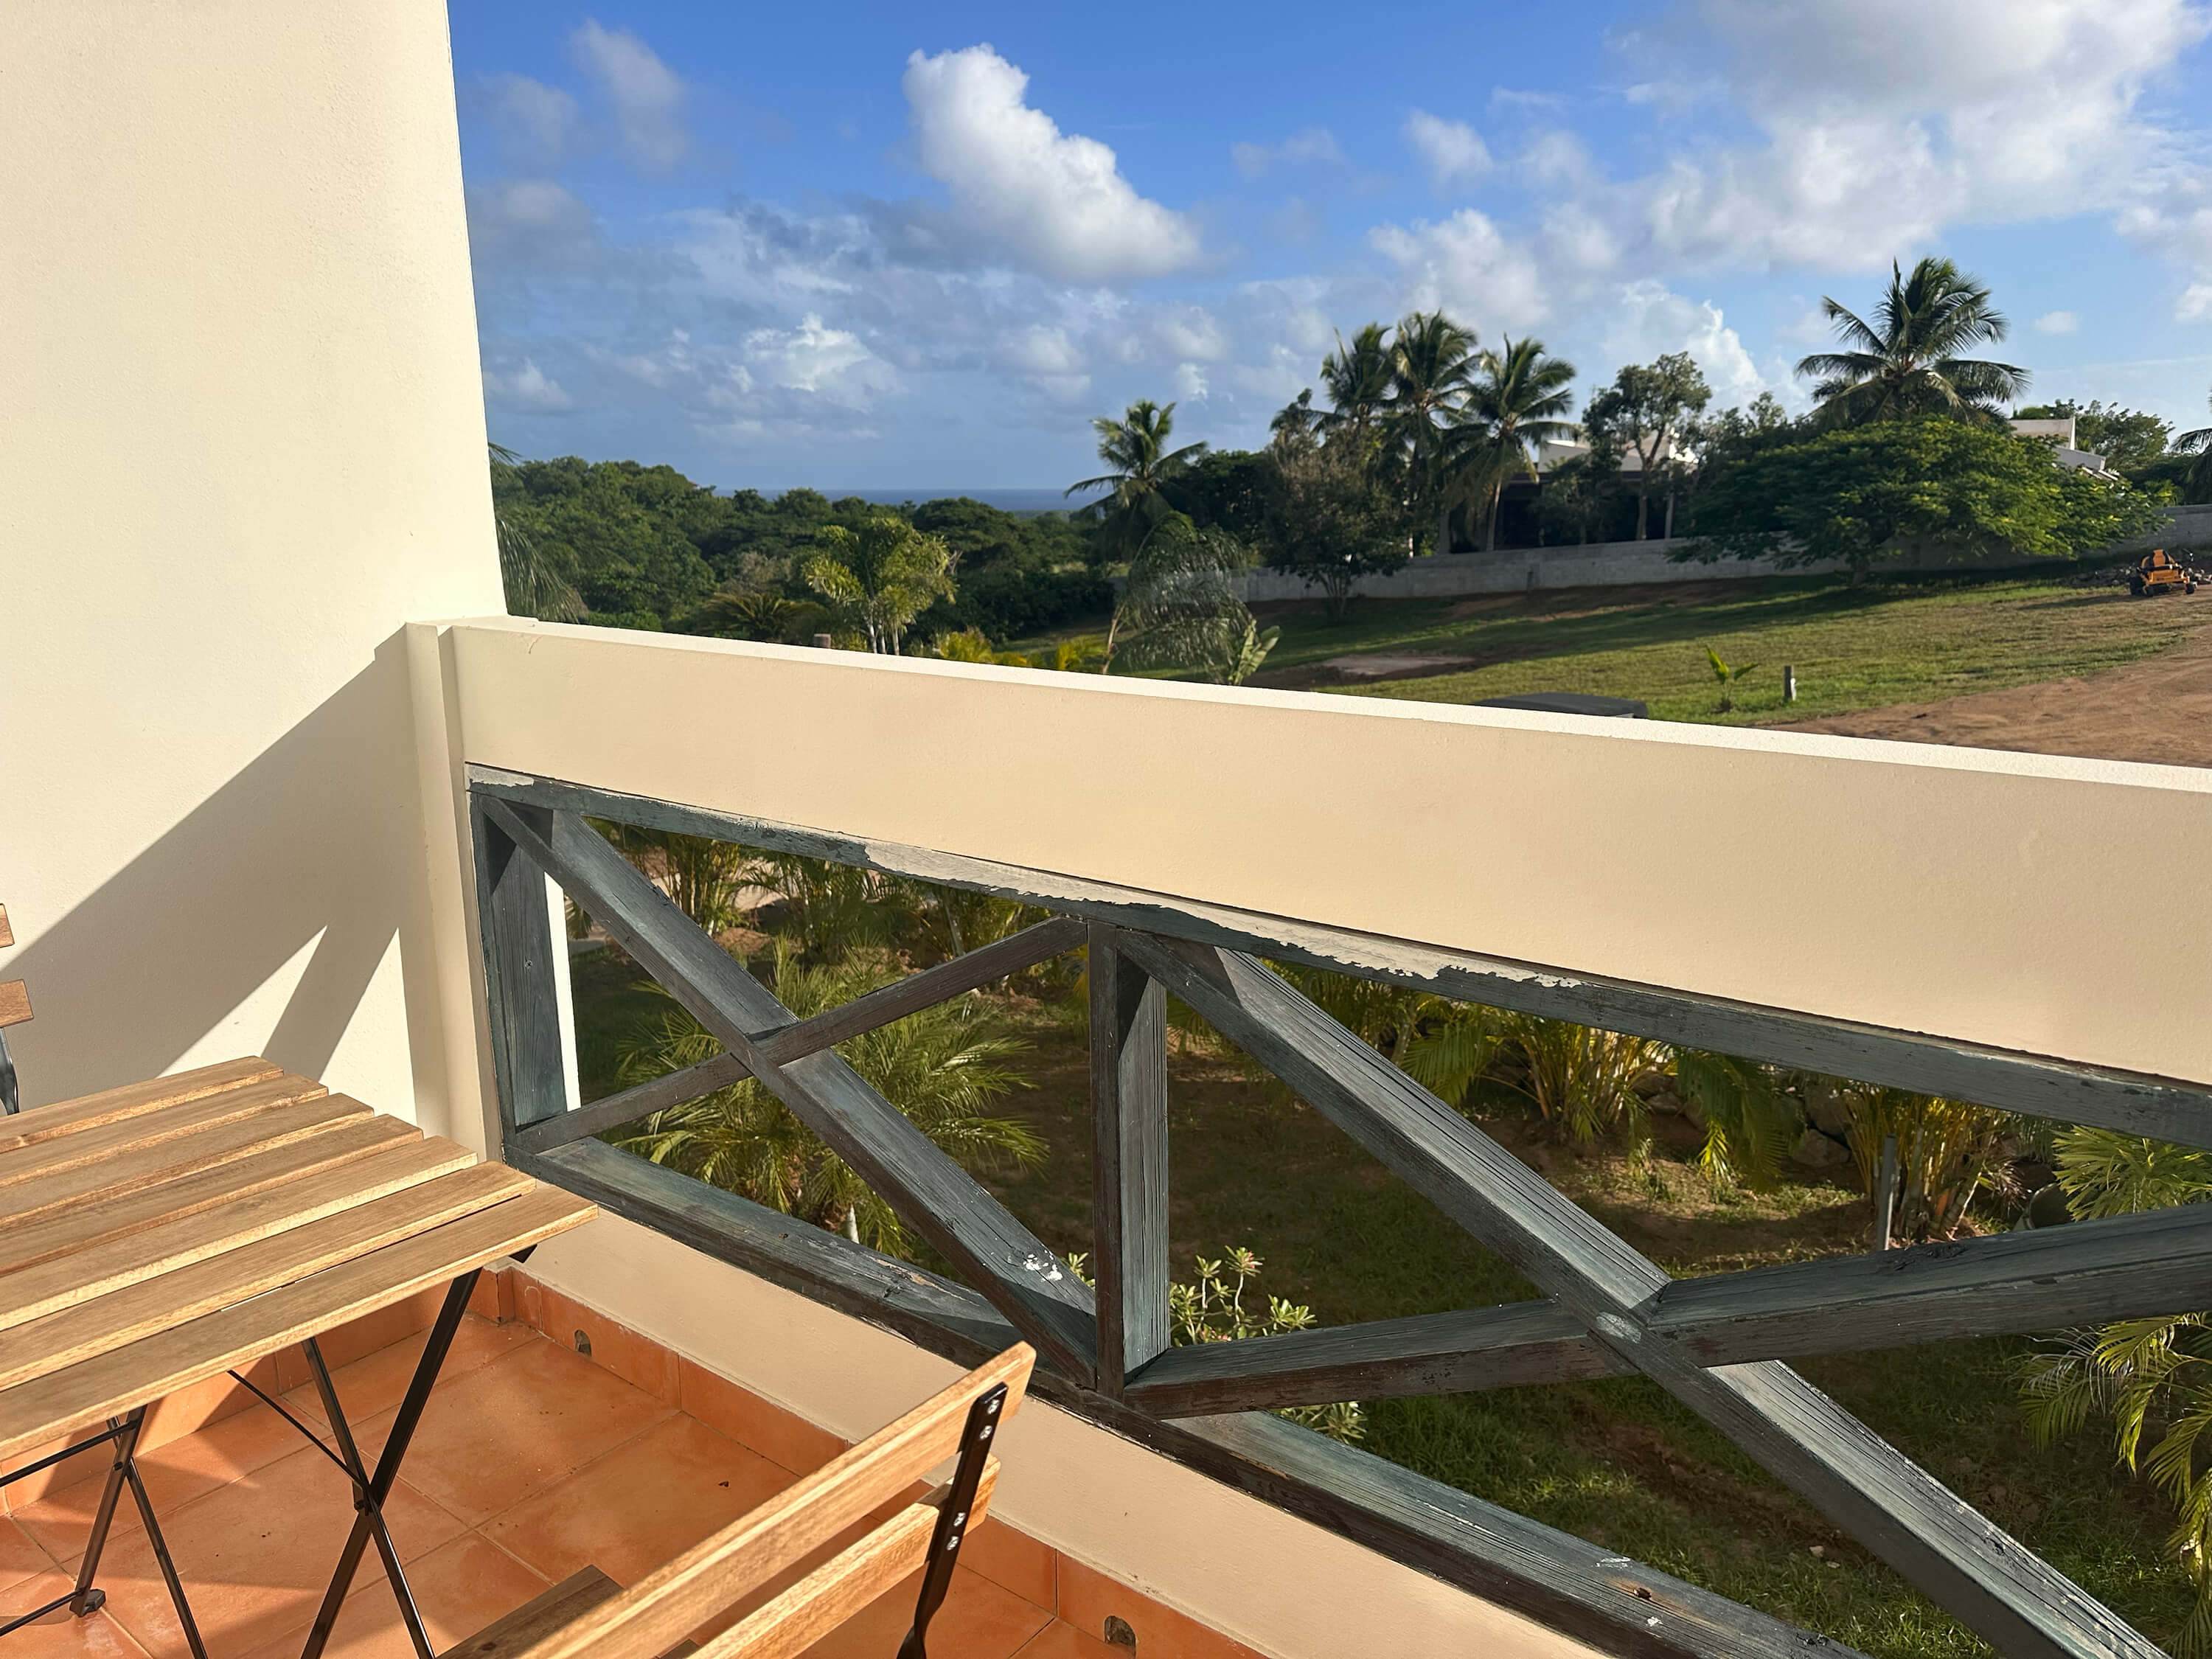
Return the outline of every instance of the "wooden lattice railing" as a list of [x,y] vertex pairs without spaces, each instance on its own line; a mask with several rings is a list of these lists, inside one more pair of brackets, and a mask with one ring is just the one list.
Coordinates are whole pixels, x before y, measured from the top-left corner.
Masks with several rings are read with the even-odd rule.
[[[1788,1368],[1786,1358],[2187,1310],[2212,1303],[2212,1206],[1684,1280],[1673,1279],[1270,970],[1262,957],[1427,988],[1449,996],[2066,1121],[2212,1146],[2212,1095],[2197,1085],[1548,970],[476,767],[470,783],[479,906],[506,1152],[520,1167],[739,1266],[971,1364],[1019,1336],[1040,1352],[1040,1395],[1357,1540],[1613,1650],[1738,1659],[1845,1649],[1273,1416],[1267,1408],[1640,1373],[1664,1388],[2008,1658],[2155,1655],[2159,1650]],[[1171,991],[1544,1293],[1537,1301],[1190,1347],[1169,1345],[1165,998]],[[1060,954],[1088,946],[1096,1183],[1093,1290],[834,1052],[834,1044]],[[1014,897],[1056,913],[1050,920],[810,1019],[799,1020],[584,821],[586,813]],[[750,1075],[822,1138],[963,1275],[971,1291],[609,1146],[593,1135]],[[550,876],[726,1048],[715,1059],[570,1110],[544,877]]]

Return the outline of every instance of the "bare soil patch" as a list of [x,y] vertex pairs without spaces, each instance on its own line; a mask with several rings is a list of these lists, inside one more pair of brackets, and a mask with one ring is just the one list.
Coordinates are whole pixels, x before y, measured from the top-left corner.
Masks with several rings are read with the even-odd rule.
[[[2212,766],[2212,606],[2207,606],[2203,623],[2184,642],[2148,659],[2087,677],[2061,679],[1948,699],[1857,711],[1779,726],[1784,729],[2006,750],[2194,766]],[[2201,598],[2140,600],[2130,603],[2203,605]]]

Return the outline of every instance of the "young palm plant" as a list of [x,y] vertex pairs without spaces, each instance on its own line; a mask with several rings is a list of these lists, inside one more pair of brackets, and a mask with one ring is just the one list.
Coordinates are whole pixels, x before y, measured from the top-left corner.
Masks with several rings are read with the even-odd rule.
[[[897,1255],[908,1253],[912,1241],[896,1213],[835,1152],[749,1077],[700,1099],[654,1114],[620,1146],[754,1201]],[[1030,1168],[1043,1161],[1046,1145],[1024,1122],[991,1109],[1024,1079],[1006,1062],[1029,1045],[1010,1035],[986,1001],[970,995],[931,1007],[842,1043],[836,1051],[941,1149],[973,1173]],[[805,968],[787,945],[779,945],[773,986],[780,1000],[802,1018],[819,1013],[896,980],[899,969],[885,956],[859,954],[835,966]],[[655,1024],[623,1047],[619,1075],[626,1085],[641,1083],[713,1057],[723,1045],[673,1002]]]
[[[2191,1577],[2196,1601],[2174,1648],[2185,1659],[2212,1653],[2212,1450],[2204,1438],[2212,1424],[2212,1315],[2201,1312],[2078,1328],[2028,1358],[2022,1370],[2023,1403],[2033,1432],[2044,1444],[2075,1431],[2094,1417],[2111,1421],[2118,1462],[2146,1475],[2172,1502],[2176,1520],[2167,1542]],[[2056,1169],[2074,1214],[2089,1219],[2212,1200],[2212,1153],[2098,1129],[2074,1128],[2058,1137]]]
[[1819,378],[1815,389],[1821,418],[1833,424],[1856,424],[1881,418],[1941,412],[1995,414],[2001,405],[2025,393],[2030,377],[2027,369],[1961,354],[2005,337],[2010,325],[1990,302],[1990,290],[1946,258],[1929,257],[1920,259],[1909,277],[1893,261],[1893,278],[1869,324],[1832,297],[1824,297],[1820,309],[1834,327],[1843,349],[1809,355],[1796,366],[1799,375]]

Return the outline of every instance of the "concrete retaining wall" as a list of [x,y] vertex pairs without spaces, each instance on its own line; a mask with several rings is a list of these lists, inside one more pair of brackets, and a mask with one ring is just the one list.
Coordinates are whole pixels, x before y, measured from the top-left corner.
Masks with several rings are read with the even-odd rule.
[[[1463,553],[1417,558],[1390,575],[1367,577],[1356,585],[1356,593],[1377,598],[1428,598],[1591,586],[1745,580],[1783,574],[1767,560],[1677,562],[1669,556],[1687,543],[1677,538]],[[2156,546],[2212,547],[2212,504],[2166,508],[2167,523],[2150,533],[2114,544],[2109,550],[2117,557]],[[1243,578],[1247,602],[1283,601],[1317,597],[1319,591],[1284,573],[1262,569]],[[1832,564],[1796,567],[1792,574],[1818,574],[1838,568]],[[1917,568],[1960,568],[1930,560]],[[2004,562],[1990,562],[1990,568],[2004,568]]]

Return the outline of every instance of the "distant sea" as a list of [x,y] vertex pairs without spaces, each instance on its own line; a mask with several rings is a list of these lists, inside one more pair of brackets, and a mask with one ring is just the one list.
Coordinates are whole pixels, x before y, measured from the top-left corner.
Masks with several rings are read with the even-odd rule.
[[822,493],[833,501],[854,495],[872,502],[896,506],[910,501],[918,503],[934,500],[965,496],[1010,513],[1024,514],[1071,508],[1083,505],[1083,498],[1066,498],[1059,488],[968,488],[930,487],[905,489],[823,489]]

